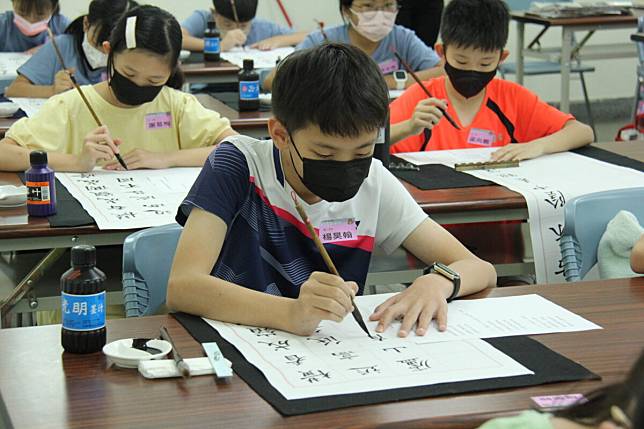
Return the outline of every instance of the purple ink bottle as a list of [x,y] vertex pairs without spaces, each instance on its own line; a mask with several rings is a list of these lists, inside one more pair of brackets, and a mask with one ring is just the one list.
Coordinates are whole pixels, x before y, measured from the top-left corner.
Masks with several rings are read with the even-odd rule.
[[34,151],[30,153],[30,160],[31,168],[25,172],[26,184],[28,191],[27,206],[29,216],[33,216],[44,217],[56,214],[55,176],[53,170],[48,167],[48,160],[47,153],[42,151]]

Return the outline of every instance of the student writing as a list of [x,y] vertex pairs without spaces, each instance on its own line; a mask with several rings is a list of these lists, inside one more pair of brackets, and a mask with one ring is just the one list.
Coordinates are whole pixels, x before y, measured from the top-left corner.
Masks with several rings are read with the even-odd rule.
[[18,78],[5,90],[6,96],[15,97],[48,98],[54,95],[72,89],[73,85],[69,73],[73,73],[78,83],[82,85],[98,83],[106,79],[107,54],[103,48],[103,43],[109,39],[110,33],[119,17],[126,11],[138,5],[130,0],[93,0],[89,5],[88,14],[77,18],[69,25],[64,34],[56,37],[56,42],[61,52],[65,65],[69,70],[64,70],[50,41],[23,65],[18,70]]
[[70,21],[66,17],[60,14],[59,0],[11,0],[13,10],[0,14],[0,52],[23,52],[34,53],[48,40],[47,27],[56,35],[62,34]]
[[222,38],[221,43],[221,50],[225,52],[240,46],[247,46],[264,50],[275,49],[281,47],[298,45],[304,37],[306,33],[298,33],[267,20],[256,17],[258,0],[234,0],[235,11],[231,0],[213,0],[213,10],[197,10],[182,23],[184,38],[183,47],[188,50],[195,51],[204,51],[204,36],[208,22],[214,20]]
[[[390,252],[402,246],[429,265],[439,260],[460,277],[460,282],[435,273],[419,277],[408,289],[383,303],[370,318],[378,321],[377,331],[383,332],[396,317],[404,317],[399,336],[406,336],[413,329],[421,336],[427,331],[430,321],[435,318],[442,330],[447,324],[447,300],[495,285],[496,275],[493,266],[475,256],[439,225],[428,217],[396,178],[372,155],[379,131],[385,125],[388,108],[388,90],[379,68],[364,52],[353,46],[329,43],[289,55],[277,68],[272,97],[274,117],[268,121],[271,140],[260,141],[247,137],[238,136],[227,139],[210,155],[193,187],[178,211],[177,220],[185,226],[178,245],[168,285],[167,302],[171,308],[223,321],[276,328],[302,335],[311,334],[321,320],[341,321],[351,310],[351,295],[362,293],[374,245]],[[329,275],[322,258],[293,205],[293,193],[299,198],[314,227],[332,232],[321,237],[341,276]]]
[[34,118],[23,118],[14,124],[0,143],[0,171],[26,171],[30,150],[43,150],[48,152],[50,165],[57,171],[91,171],[97,164],[109,169],[121,168],[113,155],[117,152],[121,153],[129,168],[161,168],[202,165],[214,146],[226,137],[236,134],[230,127],[228,120],[205,108],[192,95],[177,91],[183,81],[178,62],[182,36],[179,24],[173,16],[155,6],[142,6],[128,11],[119,20],[110,38],[103,46],[108,55],[108,80],[95,85],[85,85],[82,89],[104,126],[98,127],[78,93],[74,90],[51,97]]
[[[402,70],[403,66],[396,59],[392,50],[396,50],[418,75],[422,79],[429,79],[442,74],[440,59],[432,48],[427,46],[410,30],[395,24],[396,17],[398,12],[398,3],[394,0],[339,0],[341,14],[345,24],[336,27],[324,29],[324,33],[317,31],[309,34],[295,49],[304,49],[323,44],[326,40],[354,45],[372,57],[379,67],[385,78],[387,84],[390,89],[395,89],[399,86],[393,75],[394,71]],[[269,75],[263,82],[264,89],[270,90],[273,75]],[[407,86],[413,82],[410,76],[402,86]]]
[[[419,85],[414,85],[391,104],[391,136],[393,153],[433,150],[490,147],[501,147],[492,156],[492,160],[504,161],[534,158],[544,154],[569,150],[591,143],[594,137],[590,127],[575,120],[573,116],[559,111],[539,99],[535,94],[515,83],[495,78],[498,66],[509,54],[504,48],[508,38],[509,13],[503,0],[452,0],[445,9],[441,30],[442,44],[436,44],[437,52],[444,58],[446,75],[424,83],[434,98],[427,98]],[[446,110],[459,126],[460,131],[442,117]]]

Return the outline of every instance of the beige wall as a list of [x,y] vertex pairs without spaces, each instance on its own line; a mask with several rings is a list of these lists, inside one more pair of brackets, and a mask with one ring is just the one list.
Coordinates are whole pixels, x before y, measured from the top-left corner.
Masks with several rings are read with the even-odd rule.
[[[634,95],[636,60],[632,59],[599,61],[589,63],[597,67],[597,71],[587,76],[587,82],[591,98],[597,99],[623,97],[628,97]],[[342,22],[338,11],[338,0],[282,0],[297,29],[309,31],[315,28],[314,18],[331,25]],[[207,8],[211,5],[210,0],[158,0],[145,2],[165,8],[181,20],[185,19],[194,9]],[[547,101],[559,101],[559,79],[557,75],[547,77],[530,77],[526,79],[526,86],[536,92]],[[630,30],[599,31],[591,40],[595,43],[616,43],[629,41]],[[258,16],[285,24],[275,0],[259,0]],[[69,16],[73,17],[86,11],[88,0],[60,0],[63,12]],[[543,38],[544,46],[560,46],[561,33],[556,28],[549,30],[547,37]],[[581,100],[582,96],[578,79],[571,82],[572,100]],[[512,24],[508,46],[511,52],[516,50],[516,31]],[[10,7],[10,0],[0,0],[0,11]],[[537,32],[536,28],[529,27],[526,36],[527,40]]]

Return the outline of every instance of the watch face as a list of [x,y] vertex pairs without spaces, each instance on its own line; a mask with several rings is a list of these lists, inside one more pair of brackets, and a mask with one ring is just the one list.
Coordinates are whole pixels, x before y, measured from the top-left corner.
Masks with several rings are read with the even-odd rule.
[[407,78],[406,72],[402,71],[396,71],[394,74],[395,79],[400,80],[406,80]]

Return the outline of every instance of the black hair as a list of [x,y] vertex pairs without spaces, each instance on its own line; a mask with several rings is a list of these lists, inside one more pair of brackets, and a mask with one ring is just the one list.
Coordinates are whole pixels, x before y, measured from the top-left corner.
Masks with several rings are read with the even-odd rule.
[[317,125],[324,134],[345,137],[356,137],[362,133],[372,131],[384,126],[388,112],[388,88],[376,63],[366,54],[359,49],[350,45],[334,43],[326,43],[319,46],[295,52],[282,61],[277,68],[272,87],[273,92],[272,105],[275,117],[292,133],[309,125]]
[[340,0],[339,2],[339,6],[341,15],[343,18],[344,20],[344,11],[346,7],[347,9],[351,7],[353,3],[353,0]]
[[[248,22],[255,18],[258,5],[258,0],[234,0],[235,8],[239,22]],[[235,14],[232,5],[232,0],[212,0],[213,6],[216,12],[217,13],[231,20],[235,20]]]
[[[352,5],[354,0],[340,0],[339,3],[339,7],[341,15],[344,21],[344,10],[350,8]],[[398,0],[398,4],[400,1],[402,0]]]
[[644,350],[629,372],[625,382],[612,385],[600,389],[586,395],[586,401],[556,412],[555,415],[584,425],[598,425],[604,421],[612,421],[610,407],[617,406],[629,416],[633,422],[633,428],[644,428]]
[[82,63],[86,75],[91,68],[85,56],[82,46],[84,35],[83,21],[86,16],[89,26],[97,28],[96,39],[99,44],[109,40],[112,29],[120,16],[129,9],[136,7],[138,3],[132,0],[93,0],[89,5],[88,14],[80,16],[70,23],[64,33],[69,34],[74,36],[74,44],[80,56],[85,60]]
[[22,12],[27,15],[35,14],[38,15],[45,15],[50,9],[52,12],[52,16],[59,15],[60,11],[59,0],[11,0],[12,4],[19,3]]
[[442,17],[441,30],[441,39],[446,48],[450,45],[462,48],[473,48],[488,52],[502,50],[507,42],[510,16],[506,3],[502,0],[452,0],[446,6]]
[[128,49],[126,43],[126,31],[127,19],[131,17],[137,17],[135,33],[136,49],[143,49],[167,58],[168,63],[173,71],[165,85],[177,89],[182,87],[184,80],[183,74],[180,69],[178,61],[182,44],[182,33],[180,25],[174,16],[164,10],[155,6],[145,5],[134,8],[128,11],[121,16],[111,34],[110,40],[111,51],[108,57],[108,76],[113,72],[113,56]]

